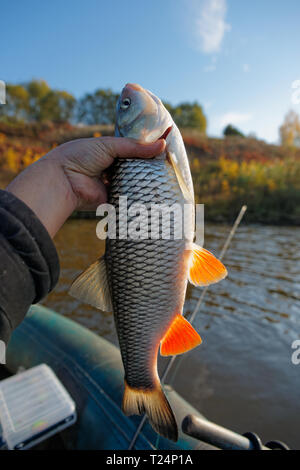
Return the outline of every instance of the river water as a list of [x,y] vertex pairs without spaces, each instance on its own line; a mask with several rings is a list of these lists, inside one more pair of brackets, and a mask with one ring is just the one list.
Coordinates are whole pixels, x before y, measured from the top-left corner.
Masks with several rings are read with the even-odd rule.
[[[202,345],[184,356],[178,365],[172,384],[177,391],[209,419],[239,432],[253,431],[259,434],[264,442],[273,439],[280,439],[292,447],[300,449],[300,365],[294,365],[291,359],[294,351],[291,346],[294,340],[300,339],[300,233],[299,228],[241,225],[236,234],[224,259],[229,274],[227,279],[209,288],[194,324],[203,339]],[[116,344],[117,340],[112,314],[99,311],[70,297],[67,293],[71,280],[104,252],[104,243],[96,238],[96,220],[69,220],[55,237],[61,263],[61,274],[59,283],[43,304],[78,322]],[[205,247],[217,255],[220,251],[231,228],[227,225],[205,224]],[[189,286],[184,312],[192,312],[201,293],[201,289]]]

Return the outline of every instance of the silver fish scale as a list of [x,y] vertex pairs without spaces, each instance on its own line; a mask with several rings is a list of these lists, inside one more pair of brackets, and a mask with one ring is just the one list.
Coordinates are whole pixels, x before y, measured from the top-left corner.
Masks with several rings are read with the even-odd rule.
[[[125,378],[130,387],[148,389],[153,388],[157,379],[156,372],[157,353],[160,341],[168,329],[175,315],[182,312],[186,288],[187,269],[184,259],[185,240],[167,239],[160,238],[156,240],[148,239],[133,240],[118,238],[119,233],[124,236],[126,232],[117,230],[117,239],[107,239],[105,256],[116,325],[125,372]],[[144,203],[150,213],[150,203],[173,205],[176,202],[182,205],[184,201],[173,169],[165,158],[159,157],[153,160],[130,159],[117,160],[115,164],[110,193],[108,202],[115,206],[117,215],[117,227],[119,219],[119,196],[127,196],[128,208],[134,203]],[[146,217],[149,223],[148,233],[151,233],[150,217]],[[128,225],[135,217],[128,217]],[[160,237],[162,232],[160,219]]]

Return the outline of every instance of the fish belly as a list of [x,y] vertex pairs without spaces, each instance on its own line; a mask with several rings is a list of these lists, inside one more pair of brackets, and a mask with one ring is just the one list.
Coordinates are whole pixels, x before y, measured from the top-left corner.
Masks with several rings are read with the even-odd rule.
[[[117,160],[114,167],[109,202],[116,208],[117,222],[116,239],[107,238],[105,258],[115,320],[125,372],[125,378],[128,385],[134,388],[150,389],[154,387],[157,380],[157,354],[160,342],[170,326],[175,315],[182,312],[185,296],[187,280],[186,242],[183,235],[180,240],[174,238],[174,227],[171,222],[170,239],[164,239],[166,234],[162,220],[160,217],[158,239],[151,239],[151,204],[164,204],[170,206],[176,203],[183,208],[184,201],[173,169],[165,158],[159,157],[151,161],[138,159]],[[127,219],[127,229],[135,218],[130,213],[130,209],[134,203],[144,204],[148,214],[145,219],[148,232],[148,239],[121,239],[120,234],[125,238],[124,233],[118,227],[120,217],[119,196],[126,196],[129,213]],[[142,234],[145,238],[145,229]]]

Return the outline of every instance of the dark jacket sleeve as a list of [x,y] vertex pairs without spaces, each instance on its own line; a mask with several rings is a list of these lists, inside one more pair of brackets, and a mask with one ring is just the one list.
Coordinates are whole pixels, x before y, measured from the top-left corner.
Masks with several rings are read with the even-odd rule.
[[19,199],[9,192],[0,190],[0,339],[7,344],[11,333],[22,320],[31,304],[39,301],[53,289],[58,280],[59,274],[59,261],[55,247],[46,229],[31,209]]

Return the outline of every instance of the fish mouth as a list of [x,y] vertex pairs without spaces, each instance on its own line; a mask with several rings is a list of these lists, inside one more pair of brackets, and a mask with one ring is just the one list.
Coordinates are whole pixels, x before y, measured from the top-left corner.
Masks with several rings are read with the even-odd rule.
[[166,130],[158,140],[162,139],[166,140],[167,136],[168,136],[172,129],[172,126],[171,126],[166,129]]
[[143,92],[144,90],[139,84],[133,83],[127,83],[124,88],[125,90],[125,88],[129,89],[127,88],[134,90],[134,91],[138,91]]
[[[167,137],[171,131],[173,126],[169,126],[161,136],[157,140],[161,140],[162,139],[166,140]],[[120,136],[123,137],[123,135],[119,126],[116,123],[116,128]],[[138,115],[136,119],[138,119],[139,116]]]

